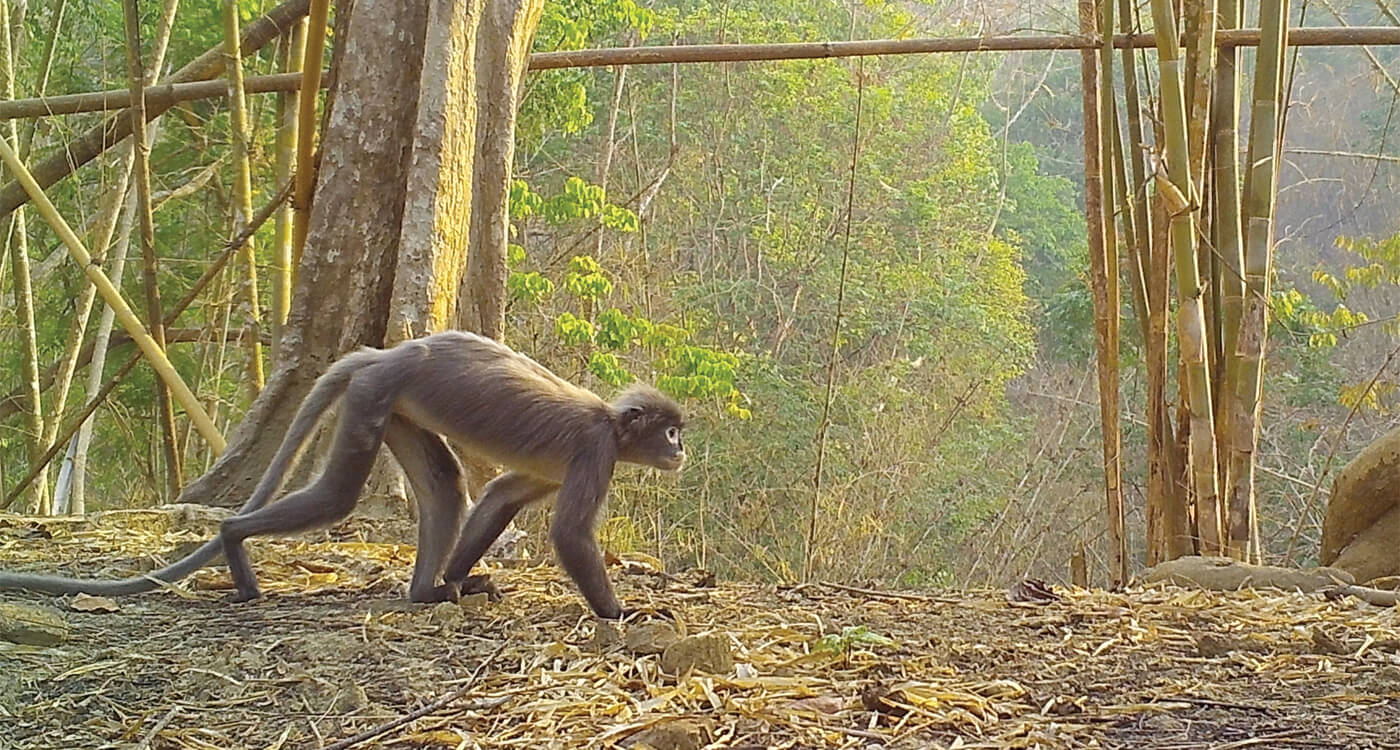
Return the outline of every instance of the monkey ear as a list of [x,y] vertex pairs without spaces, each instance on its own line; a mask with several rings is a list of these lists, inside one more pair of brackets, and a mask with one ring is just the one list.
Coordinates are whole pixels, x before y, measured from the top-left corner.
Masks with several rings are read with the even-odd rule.
[[630,405],[623,408],[618,415],[619,424],[625,429],[631,427],[638,419],[642,417],[645,411],[641,406],[634,405]]

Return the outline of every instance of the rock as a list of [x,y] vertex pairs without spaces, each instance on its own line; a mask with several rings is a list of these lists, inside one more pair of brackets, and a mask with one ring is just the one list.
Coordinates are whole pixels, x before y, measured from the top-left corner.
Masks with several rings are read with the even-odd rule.
[[366,693],[362,687],[355,683],[348,683],[333,698],[331,709],[332,713],[347,714],[359,712],[368,708],[370,704]]
[[20,644],[38,646],[54,646],[67,640],[69,633],[69,625],[57,613],[51,610],[0,602],[0,639]]
[[707,744],[708,728],[695,719],[672,719],[660,722],[638,732],[623,740],[621,746],[637,750],[697,750]]
[[1349,570],[1363,583],[1375,577],[1400,574],[1400,559],[1394,553],[1400,541],[1400,427],[1380,437],[1354,457],[1337,475],[1326,508],[1322,529],[1320,558],[1323,563]]
[[454,630],[461,625],[465,618],[463,608],[455,602],[445,601],[436,604],[430,609],[429,622],[446,630]]
[[706,634],[681,638],[663,650],[661,657],[661,668],[666,673],[679,676],[691,670],[717,674],[727,673],[733,669],[733,660],[728,639],[720,635]]
[[666,648],[678,641],[680,637],[673,626],[665,622],[644,622],[631,627],[627,632],[624,639],[625,646],[629,652],[639,655],[659,654],[664,652]]
[[1297,569],[1249,564],[1222,557],[1183,556],[1177,559],[1158,564],[1143,574],[1143,580],[1147,583],[1163,582],[1183,586],[1193,586],[1215,591],[1230,591],[1246,588],[1275,588],[1288,591],[1312,592],[1335,584],[1338,578],[1347,584],[1352,582],[1350,574],[1334,568]]
[[1246,639],[1225,634],[1206,632],[1195,635],[1195,642],[1199,656],[1206,658],[1217,658],[1236,652],[1248,652],[1259,653],[1267,650],[1263,645]]
[[468,613],[479,612],[485,609],[491,600],[491,595],[487,592],[477,592],[461,596],[457,603],[460,610]]

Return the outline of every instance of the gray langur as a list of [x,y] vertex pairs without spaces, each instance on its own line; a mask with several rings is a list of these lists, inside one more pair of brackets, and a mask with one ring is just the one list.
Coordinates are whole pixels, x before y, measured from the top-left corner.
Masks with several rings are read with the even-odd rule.
[[[251,497],[237,515],[224,519],[218,536],[178,562],[144,576],[106,582],[0,571],[0,588],[62,594],[119,595],[149,591],[190,574],[223,553],[236,589],[235,602],[261,596],[243,541],[252,536],[294,533],[327,526],[347,516],[357,503],[381,443],[387,445],[406,474],[419,509],[418,549],[408,595],[415,602],[451,601],[467,591],[493,590],[486,576],[469,576],[470,569],[522,508],[553,493],[558,493],[549,534],[559,560],[598,617],[617,619],[624,613],[611,585],[593,532],[617,461],[675,471],[684,464],[683,415],[678,403],[652,388],[634,384],[609,403],[498,342],[468,332],[448,331],[403,342],[389,349],[363,349],[339,359],[314,383]],[[339,398],[343,404],[323,470],[308,485],[269,505],[321,416]],[[443,436],[475,455],[509,469],[488,483],[468,514],[461,465]]]

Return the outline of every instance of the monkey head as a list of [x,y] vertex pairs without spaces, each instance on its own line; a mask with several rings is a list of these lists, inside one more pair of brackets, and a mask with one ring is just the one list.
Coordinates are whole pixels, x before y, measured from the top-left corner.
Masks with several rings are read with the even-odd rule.
[[680,470],[685,460],[685,452],[683,443],[684,415],[678,403],[654,388],[635,383],[622,392],[612,404],[620,460],[650,466],[669,471]]

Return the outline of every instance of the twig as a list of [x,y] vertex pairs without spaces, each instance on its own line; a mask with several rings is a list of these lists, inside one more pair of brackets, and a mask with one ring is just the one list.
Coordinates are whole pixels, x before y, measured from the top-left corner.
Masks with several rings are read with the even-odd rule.
[[823,581],[816,584],[820,586],[834,589],[849,593],[870,597],[912,601],[949,603],[954,604],[959,603],[963,600],[957,597],[912,594],[868,589],[830,582]]
[[419,719],[459,699],[474,687],[480,675],[505,648],[509,641],[504,639],[498,647],[487,656],[476,668],[463,686],[424,706],[410,713],[375,726],[370,729],[322,748],[322,750],[344,750],[379,736],[398,727]]
[[181,706],[177,705],[169,710],[142,738],[135,747],[135,750],[145,750],[158,733],[167,725],[180,710]]
[[1400,603],[1400,593],[1371,587],[1347,584],[1339,584],[1322,590],[1325,597],[1329,599],[1336,599],[1348,595],[1354,596],[1370,604],[1381,607],[1393,607]]

